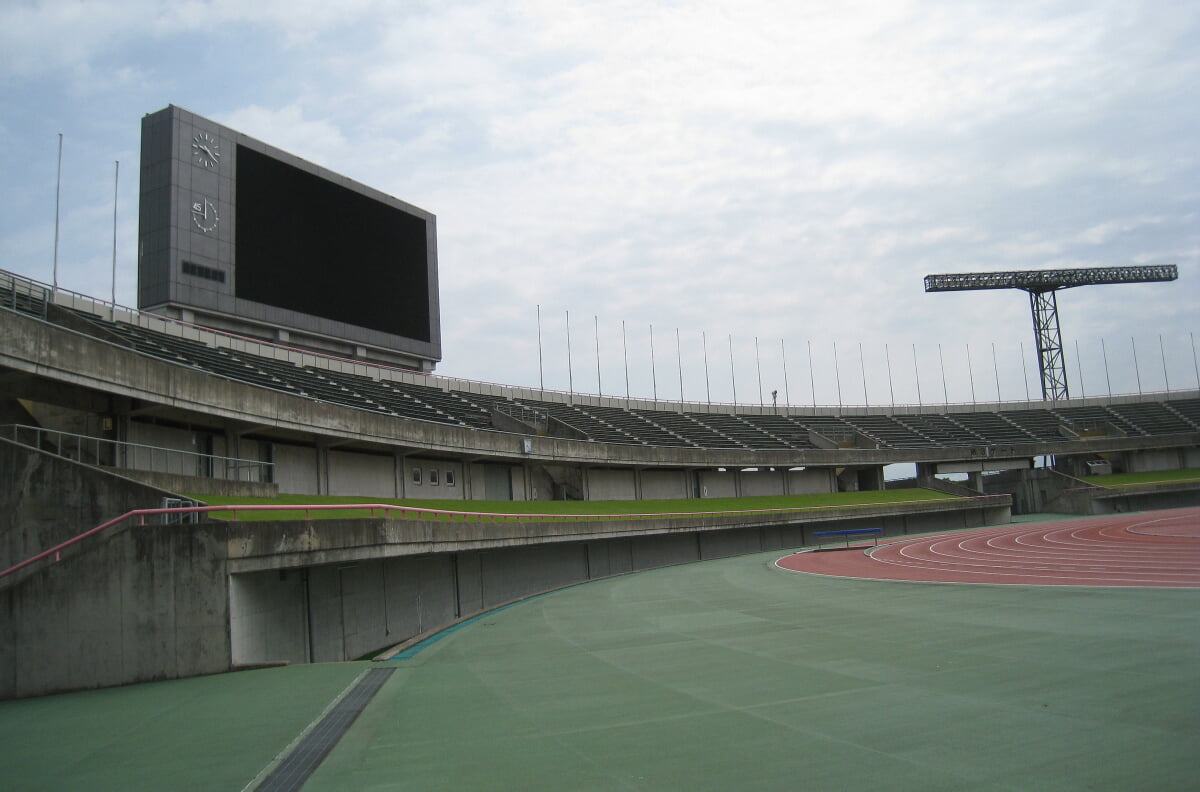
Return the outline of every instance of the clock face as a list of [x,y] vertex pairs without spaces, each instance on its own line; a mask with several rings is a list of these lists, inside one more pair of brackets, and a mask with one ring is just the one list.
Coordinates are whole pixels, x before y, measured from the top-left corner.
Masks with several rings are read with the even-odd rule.
[[218,147],[217,138],[206,132],[200,132],[193,137],[192,150],[195,163],[209,169],[216,169],[219,163],[221,153]]
[[219,221],[215,202],[207,197],[202,197],[193,200],[191,209],[193,222],[202,232],[209,233],[215,231]]

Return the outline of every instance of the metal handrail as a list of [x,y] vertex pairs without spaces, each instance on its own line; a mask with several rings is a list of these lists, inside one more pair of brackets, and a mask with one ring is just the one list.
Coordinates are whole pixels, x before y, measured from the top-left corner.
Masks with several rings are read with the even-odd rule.
[[374,518],[376,509],[388,513],[399,512],[400,519],[430,519],[441,522],[444,516],[451,521],[470,521],[465,518],[493,518],[484,522],[520,522],[541,520],[590,522],[624,520],[766,515],[777,516],[787,513],[840,510],[938,502],[943,503],[966,500],[977,501],[1003,499],[1008,495],[939,498],[825,506],[808,506],[722,511],[609,514],[571,514],[472,512],[378,503],[289,505],[259,504],[158,508],[133,510],[58,544],[0,572],[0,579],[54,555],[57,562],[61,551],[126,520],[138,518],[138,525],[144,525],[147,516],[198,514],[216,512],[231,512],[235,521],[239,511],[302,511],[309,520],[312,511],[345,510],[369,510]]
[[[224,480],[270,482],[274,480],[274,463],[167,448],[78,434],[22,424],[0,425],[0,436],[9,436],[16,443],[41,450],[51,447],[58,456],[83,462],[83,451],[91,449],[96,465],[102,465],[102,448],[111,451],[112,467],[182,475],[191,475]],[[149,469],[129,464],[131,452],[146,451],[149,455]],[[69,451],[72,446],[79,452],[76,458],[64,453],[64,444]],[[171,471],[171,460],[181,460],[177,471]],[[160,469],[154,465],[156,456],[165,462]],[[26,442],[23,437],[28,437],[29,433],[33,433],[33,442]],[[244,480],[241,474],[248,470],[251,474]],[[219,470],[225,475],[217,476]],[[117,464],[119,460],[127,464]],[[186,464],[190,459],[194,464]]]
[[50,299],[51,290],[31,280],[22,278],[13,274],[0,270],[0,282],[8,291],[9,300],[5,301],[4,307],[19,311],[18,298],[24,297],[36,304],[38,308],[37,315],[44,319],[47,314],[47,306]]

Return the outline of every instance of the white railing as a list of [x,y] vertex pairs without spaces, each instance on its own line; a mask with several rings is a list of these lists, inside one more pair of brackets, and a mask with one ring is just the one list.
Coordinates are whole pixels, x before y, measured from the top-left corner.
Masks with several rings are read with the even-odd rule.
[[161,447],[65,432],[20,424],[0,425],[0,436],[26,446],[49,452],[68,459],[94,465],[176,475],[193,476],[225,480],[269,483],[274,481],[274,463],[243,459]]

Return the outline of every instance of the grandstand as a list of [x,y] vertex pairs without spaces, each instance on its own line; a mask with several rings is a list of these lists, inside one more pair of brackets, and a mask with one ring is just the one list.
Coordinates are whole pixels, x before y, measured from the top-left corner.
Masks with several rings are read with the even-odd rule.
[[[63,551],[59,563],[30,567],[0,580],[7,643],[0,645],[0,697],[197,674],[263,664],[347,659],[422,635],[504,603],[573,583],[659,566],[804,545],[822,530],[881,526],[886,535],[1003,523],[1012,512],[1054,510],[1093,513],[1196,503],[1195,482],[1104,491],[1068,475],[1104,468],[1129,473],[1200,466],[1200,393],[1184,392],[1054,402],[841,409],[684,404],[607,398],[451,379],[316,353],[124,309],[4,272],[0,277],[4,426],[0,433],[0,474],[6,479],[4,568],[128,511],[177,504],[181,494],[345,496],[474,500],[724,498],[885,489],[884,466],[914,463],[919,484],[977,497],[870,507],[851,514],[705,516],[563,524],[546,521],[506,528],[438,525],[437,519],[293,520],[276,523],[206,522],[192,528],[125,525]],[[70,626],[108,600],[119,624],[143,612],[140,641]],[[81,667],[63,660],[82,639],[102,662]],[[945,473],[966,473],[965,488],[935,478]],[[1054,459],[1054,469],[1034,466],[1037,458]]]
[[[60,294],[56,304],[46,286],[5,273],[0,296],[5,306],[150,360],[192,370],[235,383],[337,407],[457,428],[512,433],[514,420],[530,437],[550,437],[599,444],[712,452],[803,452],[792,459],[797,466],[814,463],[814,451],[878,450],[882,463],[947,461],[946,449],[962,449],[961,458],[994,457],[997,449],[1015,460],[1047,455],[1090,457],[1122,446],[1138,448],[1130,439],[1185,437],[1200,432],[1200,399],[1194,391],[1101,399],[973,405],[823,408],[773,407],[656,402],[539,391],[437,377],[311,353],[129,311],[114,312],[89,298]],[[1133,452],[1117,467],[1137,470],[1150,463]],[[824,464],[842,466],[845,455],[830,457]],[[729,459],[730,465],[747,464],[741,459]]]

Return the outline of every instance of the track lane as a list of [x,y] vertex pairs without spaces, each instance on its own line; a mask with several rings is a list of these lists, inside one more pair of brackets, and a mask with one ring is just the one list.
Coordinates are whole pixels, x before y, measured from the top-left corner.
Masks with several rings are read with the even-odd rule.
[[944,582],[1046,585],[1200,587],[1200,509],[1192,508],[1127,515],[1116,515],[1080,520],[990,527],[888,542],[873,548],[796,553],[775,562],[783,569],[833,576],[923,582]]

